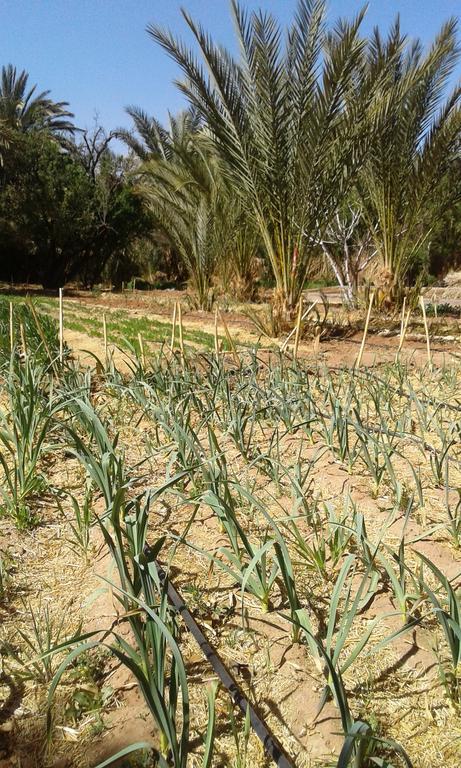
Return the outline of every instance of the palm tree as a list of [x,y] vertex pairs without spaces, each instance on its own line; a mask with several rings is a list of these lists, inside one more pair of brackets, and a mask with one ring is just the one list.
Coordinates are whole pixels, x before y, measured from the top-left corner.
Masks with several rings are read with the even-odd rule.
[[170,114],[167,127],[138,107],[132,107],[126,109],[134,124],[134,130],[118,129],[117,134],[141,162],[137,172],[143,180],[140,188],[169,242],[186,266],[200,306],[209,308],[212,301],[212,278],[219,276],[225,289],[231,290],[242,299],[250,298],[256,290],[256,259],[260,244],[259,235],[241,202],[234,196],[231,203],[231,190],[225,182],[221,166],[218,174],[218,158],[197,113],[189,109],[174,116]]
[[74,131],[74,127],[68,118],[72,118],[73,114],[67,110],[68,102],[55,102],[49,98],[50,91],[36,92],[36,85],[28,88],[29,75],[25,70],[19,72],[10,64],[2,67],[0,82],[0,123],[7,129],[24,133],[35,131],[45,131],[52,135]]
[[260,11],[249,15],[233,0],[231,4],[240,46],[240,59],[236,59],[227,51],[213,43],[211,37],[184,12],[184,17],[199,46],[206,70],[189,49],[169,32],[154,26],[148,26],[148,32],[176,61],[187,77],[179,86],[210,131],[233,189],[251,211],[269,259],[276,283],[275,306],[279,318],[291,320],[312,261],[313,243],[329,221],[350,187],[366,149],[363,139],[368,105],[373,93],[367,74],[362,79],[365,42],[358,33],[363,13],[350,23],[340,22],[328,33],[325,23],[325,3],[321,0],[299,0],[296,14],[283,44],[281,27],[273,17]]
[[450,200],[453,191],[443,184],[444,176],[459,148],[459,138],[461,129],[460,86],[447,95],[448,83],[459,54],[456,38],[456,21],[446,22],[425,56],[420,41],[410,43],[401,33],[398,18],[385,41],[376,29],[369,43],[368,66],[371,70],[385,62],[387,77],[377,88],[377,101],[381,107],[374,121],[374,132],[359,179],[358,190],[365,218],[383,268],[381,280],[386,286],[388,298],[398,298],[412,267],[427,248],[431,230]]
[[159,157],[165,160],[171,160],[175,155],[175,147],[187,144],[190,134],[196,133],[201,125],[198,116],[191,110],[184,110],[176,116],[169,114],[169,124],[166,129],[155,117],[149,116],[145,111],[136,106],[129,106],[126,111],[132,119],[134,124],[134,130],[118,129],[117,136],[126,143],[129,148],[140,160],[145,161],[154,157]]
[[260,234],[251,215],[239,199],[228,189],[226,193],[228,198],[231,203],[227,208],[229,236],[228,243],[228,249],[218,265],[218,274],[223,292],[227,295],[231,295],[242,301],[252,301],[257,294],[258,280],[261,276],[263,261],[261,257],[261,241]]
[[139,188],[157,222],[179,254],[188,271],[189,277],[199,308],[209,310],[213,302],[213,289],[212,282],[217,263],[225,260],[232,230],[232,205],[223,183],[222,170],[212,144],[204,133],[189,133],[187,139],[185,134],[175,143],[171,136],[166,141],[168,160],[162,155],[152,155],[138,170],[140,181]]

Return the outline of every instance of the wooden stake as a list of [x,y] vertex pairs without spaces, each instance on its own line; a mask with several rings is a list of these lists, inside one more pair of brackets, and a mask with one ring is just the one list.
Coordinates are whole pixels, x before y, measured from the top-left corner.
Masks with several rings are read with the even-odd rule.
[[406,296],[404,296],[402,307],[401,320],[400,333],[400,337],[402,336],[404,324],[405,316],[406,300]]
[[293,356],[295,360],[297,359],[298,349],[299,345],[300,333],[302,318],[302,299],[300,299],[299,304],[297,320],[296,327],[295,339],[293,352]]
[[107,366],[108,352],[107,328],[106,317],[106,313],[103,313],[103,337],[104,349],[105,363]]
[[63,304],[63,288],[59,288],[59,360],[61,364],[63,361],[63,329],[64,325]]
[[361,363],[362,358],[365,346],[366,339],[368,331],[369,322],[371,314],[371,311],[374,299],[374,292],[372,292],[370,296],[369,304],[365,323],[364,332],[360,349],[357,358],[356,362],[355,367],[359,367]]
[[[281,347],[281,352],[284,352],[290,340],[296,331],[296,325],[288,335]],[[305,320],[315,306],[318,302],[316,299],[306,310],[302,316],[301,321]]]
[[436,293],[434,290],[433,295],[433,300],[434,316],[437,321],[438,314],[437,316],[437,300]]
[[182,361],[185,357],[184,351],[183,336],[182,315],[182,311],[180,302],[178,300],[178,311],[177,309],[178,315],[179,337],[179,342]]
[[432,361],[430,345],[429,331],[427,322],[426,311],[424,300],[423,296],[421,294],[420,299],[420,303],[422,310],[426,339],[426,343],[428,363],[430,370],[432,370]]
[[218,308],[216,305],[215,309],[214,326],[214,346],[216,357],[220,356],[219,355],[219,347],[218,326]]
[[235,362],[238,367],[240,367],[240,359],[237,352],[235,345],[230,333],[225,319],[223,313],[219,308],[219,313],[221,321],[223,325],[226,337],[230,346],[233,357]]
[[22,322],[20,322],[20,333],[21,343],[23,351],[24,357],[25,359],[27,356],[27,349],[25,336],[24,327]]
[[142,336],[140,332],[138,334],[138,339],[140,351],[140,354],[142,366],[144,369],[146,366],[146,362],[145,357],[144,346]]
[[13,308],[13,304],[11,301],[9,304],[9,324],[10,346],[10,350],[12,354],[14,347],[14,335]]
[[175,339],[176,323],[177,317],[177,302],[175,302],[173,310],[172,323],[172,333],[170,347],[171,352],[173,352],[174,351]]
[[403,346],[404,341],[405,337],[411,312],[411,308],[409,308],[407,312],[406,316],[401,327],[401,331],[400,336],[399,345],[396,353],[395,362],[398,362],[400,353]]

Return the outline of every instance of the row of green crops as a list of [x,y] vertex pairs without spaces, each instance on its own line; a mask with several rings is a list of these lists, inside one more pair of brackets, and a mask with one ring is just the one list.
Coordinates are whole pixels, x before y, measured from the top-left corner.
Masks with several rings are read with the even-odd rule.
[[[159,558],[168,575],[179,548],[185,548],[224,575],[243,615],[249,601],[287,626],[287,641],[304,645],[323,688],[321,707],[333,699],[339,711],[344,743],[337,760],[338,768],[412,765],[406,750],[357,712],[347,678],[356,664],[375,655],[418,626],[431,628],[436,638],[435,659],[445,694],[455,707],[461,706],[461,597],[456,587],[428,557],[418,553],[417,540],[405,533],[410,521],[419,523],[422,537],[436,533],[457,550],[461,535],[460,452],[461,405],[457,403],[459,368],[446,366],[430,374],[401,364],[370,370],[320,369],[273,356],[270,364],[255,352],[243,357],[240,365],[208,352],[184,359],[163,351],[146,363],[134,355],[130,374],[121,373],[112,362],[98,366],[98,377],[69,360],[42,362],[44,341],[24,357],[16,349],[2,369],[4,391],[1,418],[2,513],[23,528],[40,523],[35,500],[47,493],[70,517],[70,546],[91,562],[93,526],[99,527],[118,574],[112,586],[119,599],[121,620],[104,632],[77,635],[66,639],[48,629],[46,641],[30,637],[31,661],[5,651],[14,674],[37,671],[49,684],[49,731],[53,731],[53,695],[81,654],[103,647],[133,673],[160,734],[155,757],[158,765],[185,768],[193,751],[187,668],[182,651],[182,621],[168,602],[156,565]],[[371,495],[386,501],[379,530],[370,530],[364,513],[348,492],[338,504],[316,492],[315,476],[327,456],[348,478],[357,474],[366,479]],[[47,459],[60,451],[77,459],[85,478],[79,495],[47,481]],[[208,691],[209,725],[202,738],[201,765],[212,766],[217,686]],[[220,545],[210,550],[194,538],[194,519],[204,514],[216,524]],[[157,524],[154,512],[162,499],[185,517],[181,531]],[[142,436],[142,461],[131,460],[122,436],[127,419]],[[381,593],[389,595],[393,610],[362,620]],[[434,523],[429,514],[433,490],[438,490],[442,519]],[[403,520],[397,545],[390,546],[386,536],[397,520]],[[398,617],[397,629],[386,631],[386,619]],[[131,750],[152,749],[147,744],[134,744]],[[122,623],[129,627],[129,635],[119,630]]]
[[[14,297],[0,296],[0,361],[2,365],[9,361],[12,347],[24,355],[31,353],[36,361],[49,362],[51,358],[57,357],[59,349],[58,333],[56,323],[47,315],[39,311],[38,307],[31,301],[24,302]],[[27,349],[23,349],[25,343]]]

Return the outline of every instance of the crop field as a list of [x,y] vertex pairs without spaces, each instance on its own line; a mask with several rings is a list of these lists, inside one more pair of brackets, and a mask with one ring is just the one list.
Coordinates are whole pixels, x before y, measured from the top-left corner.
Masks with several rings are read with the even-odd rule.
[[[400,766],[456,768],[461,762],[461,397],[461,368],[457,355],[434,353],[429,363],[423,341],[416,352],[395,357],[396,339],[390,353],[365,357],[362,366],[312,353],[310,342],[300,354],[245,331],[235,345],[221,327],[215,337],[211,313],[200,324],[185,324],[182,346],[168,316],[148,321],[128,308],[106,310],[110,351],[104,350],[101,307],[67,301],[64,354],[60,360],[56,300],[0,299],[0,457],[1,765],[75,767],[109,764],[117,754],[121,765],[254,768],[276,764],[253,728],[256,712],[280,753],[278,764],[298,768]],[[189,629],[190,614],[234,681],[230,693]],[[188,610],[171,599],[174,586]],[[337,351],[346,341],[331,341]]]

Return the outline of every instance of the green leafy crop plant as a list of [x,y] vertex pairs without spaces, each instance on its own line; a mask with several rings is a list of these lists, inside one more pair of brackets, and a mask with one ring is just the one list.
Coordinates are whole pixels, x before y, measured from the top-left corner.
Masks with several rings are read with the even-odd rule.
[[4,372],[5,390],[7,402],[6,410],[0,411],[0,464],[3,471],[3,482],[0,492],[3,512],[14,519],[18,527],[26,528],[34,525],[38,521],[31,502],[47,488],[47,481],[40,462],[51,447],[50,439],[56,427],[55,417],[57,406],[51,379],[46,367],[27,356],[23,363],[13,353],[8,369]]

